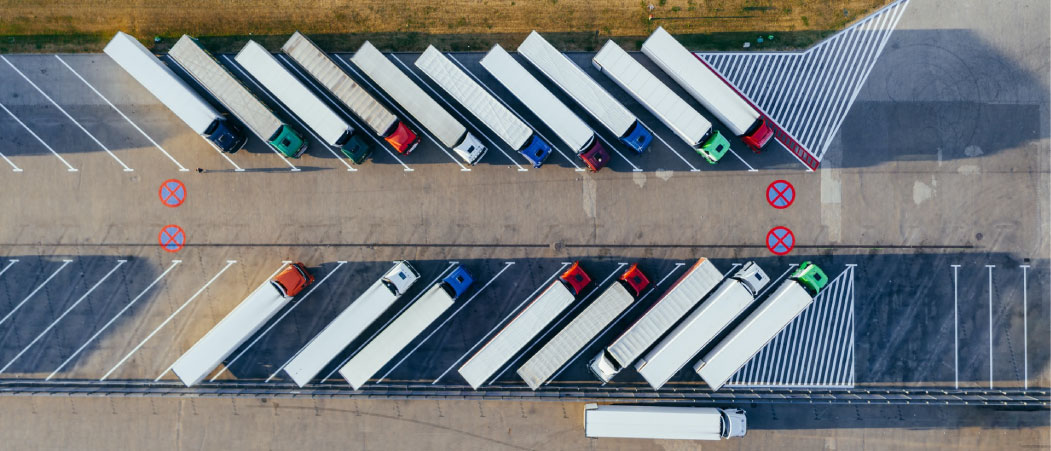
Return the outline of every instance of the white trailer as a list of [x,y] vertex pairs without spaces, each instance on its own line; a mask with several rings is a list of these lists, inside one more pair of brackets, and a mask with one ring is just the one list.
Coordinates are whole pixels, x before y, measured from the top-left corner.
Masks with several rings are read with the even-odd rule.
[[591,438],[634,438],[657,439],[706,440],[719,440],[727,438],[745,436],[747,428],[746,416],[744,410],[697,407],[671,407],[636,405],[606,405],[586,404],[585,409],[585,436]]
[[415,118],[444,145],[450,148],[471,165],[477,164],[487,150],[480,140],[468,131],[466,127],[445,110],[392,62],[367,40],[350,60],[381,89],[389,95],[411,115]]
[[481,65],[564,142],[568,145],[570,149],[584,161],[592,171],[597,171],[608,163],[609,155],[598,140],[593,130],[589,127],[501,47],[498,43],[480,61]]
[[474,390],[482,385],[509,360],[515,356],[523,348],[567,307],[572,303],[580,292],[590,281],[577,262],[557,280],[553,282],[500,331],[457,370]]
[[656,390],[661,388],[667,382],[747,308],[754,302],[755,296],[769,281],[767,276],[757,264],[750,262],[728,279],[724,280],[714,292],[648,353],[635,364],[636,371]]
[[338,371],[356,391],[388,363],[453,304],[456,298],[464,293],[472,282],[471,276],[461,267],[457,266],[446,278],[433,286],[384,329],[370,342]]
[[757,151],[765,145],[774,134],[758,112],[714,71],[681,44],[662,27],[658,27],[643,44],[641,50],[709,111],[717,117],[736,135],[740,137],[748,146]]
[[242,133],[226,121],[226,117],[216,110],[135,38],[119,30],[103,50],[106,54],[167,107],[195,132],[203,137],[211,144],[223,152],[235,152],[243,146],[246,140]]
[[295,158],[300,156],[306,151],[307,143],[299,133],[284,123],[243,85],[225,69],[191,37],[183,35],[169,51],[168,55],[185,71],[244,123],[256,136],[286,156]]
[[717,162],[729,149],[729,143],[718,131],[714,130],[711,123],[613,41],[609,40],[592,60],[593,65],[617,84],[679,136],[684,141],[711,163]]
[[719,390],[727,380],[743,366],[805,309],[813,302],[813,298],[827,282],[827,276],[815,265],[805,261],[789,279],[785,281],[739,324],[721,342],[694,365],[693,370],[699,374],[714,392]]
[[590,361],[589,368],[603,383],[607,383],[621,370],[636,360],[696,305],[721,281],[722,275],[708,259],[702,257],[690,268],[655,302],[653,306],[605,349]]
[[535,354],[516,371],[520,376],[534,391],[549,379],[608,325],[613,321],[638,298],[649,282],[636,265],[632,265],[623,275],[600,295]]
[[535,66],[601,123],[606,128],[637,153],[643,153],[653,139],[652,133],[644,127],[634,115],[581,69],[549,43],[537,31],[532,31],[518,48],[518,52]]
[[407,261],[400,261],[373,284],[332,321],[288,362],[284,370],[298,386],[302,387],[315,377],[323,368],[352,342],[415,283],[420,276]]

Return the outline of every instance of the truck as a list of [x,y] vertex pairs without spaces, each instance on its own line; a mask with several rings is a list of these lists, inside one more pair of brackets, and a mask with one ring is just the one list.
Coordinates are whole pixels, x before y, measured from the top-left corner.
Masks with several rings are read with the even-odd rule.
[[373,153],[369,143],[360,137],[350,125],[301,82],[267,50],[255,41],[250,40],[234,58],[249,74],[309,127],[326,143],[337,148],[355,164],[360,164]]
[[593,66],[605,75],[658,118],[709,163],[715,164],[726,154],[730,147],[728,140],[718,131],[713,128],[711,123],[613,41],[609,40],[592,60]]
[[655,390],[659,389],[685,366],[754,302],[756,296],[769,281],[767,276],[755,262],[748,262],[736,273],[722,282],[711,294],[674,329],[639,361],[635,363],[636,370]]
[[608,383],[618,373],[637,359],[669,330],[710,292],[722,280],[722,275],[708,259],[700,258],[636,321],[607,347],[598,353],[589,363],[590,371],[604,383]]
[[773,131],[761,114],[710,67],[699,58],[684,47],[662,27],[658,27],[642,45],[642,52],[678,83],[693,97],[718,118],[736,135],[756,153],[767,144],[773,135]]
[[499,82],[562,140],[587,166],[592,172],[597,171],[608,164],[610,155],[597,138],[596,133],[549,91],[504,49],[498,43],[481,59],[480,64]]
[[551,147],[520,119],[469,76],[432,45],[427,48],[415,62],[415,66],[458,102],[509,146],[519,152],[532,163],[535,168],[539,168],[550,153]]
[[799,268],[741,322],[717,345],[693,366],[694,371],[716,392],[722,385],[812,303],[814,298],[828,282],[827,276],[818,266],[805,261]]
[[304,35],[296,31],[283,46],[282,50],[340,102],[367,125],[376,135],[381,137],[398,152],[408,156],[420,142],[418,135],[407,125],[357,83],[317,46]]
[[226,116],[218,111],[198,94],[135,38],[119,30],[103,50],[107,55],[168,108],[195,132],[203,137],[214,147],[222,152],[233,153],[241,149],[247,140],[242,131],[227,120]]
[[547,381],[607,326],[639,298],[643,291],[650,283],[637,264],[633,264],[609,287],[517,370],[518,375],[534,390]]
[[517,50],[527,60],[594,117],[621,141],[638,154],[642,154],[653,140],[653,136],[629,110],[621,104],[578,66],[559,51],[534,30],[527,37],[519,46]]
[[230,111],[255,135],[286,157],[299,158],[307,149],[308,143],[298,131],[283,122],[231,74],[194,39],[184,34],[169,51],[168,55],[188,74]]
[[445,146],[451,149],[471,166],[477,164],[488,150],[478,138],[468,131],[466,127],[445,110],[374,46],[367,40],[350,59],[363,73],[392,98]]
[[285,365],[284,371],[300,388],[309,382],[332,360],[362,333],[419,279],[419,273],[406,261],[399,261],[379,279],[338,315]]
[[676,407],[637,405],[608,405],[586,404],[585,409],[585,436],[591,438],[632,438],[698,440],[717,440],[745,436],[747,429],[746,413],[740,409],[728,409],[705,407]]
[[296,262],[287,266],[273,278],[265,282],[256,289],[177,360],[171,368],[178,378],[188,387],[195,385],[201,381],[257,331],[301,291],[315,281],[303,263]]
[[450,274],[434,285],[395,319],[341,368],[339,372],[356,391],[387,364],[444,312],[453,305],[455,300],[467,290],[474,280],[462,266],[456,266]]
[[482,385],[497,371],[521,350],[581,294],[582,290],[592,281],[577,261],[554,281],[464,364],[457,370],[474,390]]

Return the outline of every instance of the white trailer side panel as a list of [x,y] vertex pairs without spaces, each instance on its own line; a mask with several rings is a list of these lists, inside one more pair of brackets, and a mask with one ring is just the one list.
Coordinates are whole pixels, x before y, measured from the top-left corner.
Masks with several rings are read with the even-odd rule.
[[813,302],[813,297],[798,283],[792,280],[785,282],[713,349],[694,365],[694,369],[713,390],[718,390],[733,375],[806,308]]
[[356,391],[388,363],[454,303],[454,299],[450,297],[440,283],[433,286],[360,351],[349,360],[339,371]]
[[578,66],[551,45],[535,30],[518,46],[518,52],[528,60],[613,133],[618,137],[624,137],[637,121],[636,117],[592,79]]
[[333,320],[298,353],[288,364],[284,370],[298,386],[302,387],[315,377],[323,368],[355,339],[391,305],[398,298],[384,284],[382,280],[378,280]]
[[484,68],[540,119],[576,153],[581,153],[594,137],[594,132],[578,117],[549,91],[508,53],[497,44],[480,62]]
[[268,142],[270,138],[283,124],[274,114],[189,36],[183,35],[168,53],[178,64],[264,142]]
[[712,128],[711,123],[614,42],[610,40],[593,59],[594,65],[645,107],[692,147],[698,147]]
[[108,55],[129,74],[198,134],[204,134],[213,122],[223,117],[169,68],[135,38],[123,32],[118,32],[103,50]]
[[192,386],[198,383],[215,369],[224,360],[262,327],[266,322],[293,298],[282,296],[268,280],[256,289],[177,360],[172,366],[172,370],[187,387]]
[[759,117],[758,113],[717,75],[660,26],[643,44],[642,51],[707,109],[716,116],[736,135],[743,136]]
[[417,120],[441,142],[447,147],[451,148],[457,145],[467,132],[465,127],[443,108],[391,61],[370,43],[366,41],[351,60],[359,69]]
[[661,298],[628,329],[608,347],[607,351],[622,367],[626,367],[639,357],[663,335],[670,329],[691,309],[701,301],[708,292],[715,288],[723,276],[708,259],[701,259],[684,274]]
[[254,41],[249,41],[236,56],[235,60],[252,76],[320,136],[327,144],[336,145],[351,126],[322,101],[261,45]]
[[560,331],[542,348],[517,370],[520,377],[534,390],[544,383],[618,316],[633,303],[634,298],[620,282],[615,282],[592,303]]
[[593,438],[634,438],[700,440],[721,440],[722,415],[717,408],[642,406],[621,406],[611,405],[593,406],[589,405],[585,412],[585,436]]
[[457,370],[475,390],[519,352],[560,313],[574,301],[575,297],[561,282],[556,280],[497,334]]
[[729,279],[724,281],[714,293],[710,296],[645,356],[635,364],[636,369],[654,389],[659,389],[684,367],[716,336],[744,311],[754,300],[752,294],[737,280]]
[[359,85],[316,45],[301,33],[297,32],[283,45],[282,50],[300,65],[315,79],[369,126],[375,134],[383,136],[398,122],[398,118]]
[[534,132],[495,98],[433,46],[429,46],[415,62],[416,66],[494,132],[514,150],[521,149]]

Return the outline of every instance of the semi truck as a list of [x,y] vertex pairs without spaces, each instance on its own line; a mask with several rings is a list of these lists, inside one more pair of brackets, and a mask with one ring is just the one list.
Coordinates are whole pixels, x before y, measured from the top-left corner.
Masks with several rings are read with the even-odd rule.
[[520,153],[532,163],[535,168],[539,168],[551,151],[551,147],[520,119],[469,76],[432,45],[427,48],[415,62],[415,66],[483,123],[508,145]]
[[699,58],[683,46],[662,27],[658,27],[642,45],[641,51],[678,83],[692,96],[727,126],[731,132],[740,137],[744,143],[757,153],[768,143],[774,133],[760,113],[711,68]]
[[753,303],[757,294],[770,280],[758,265],[753,262],[748,262],[738,271],[727,279],[659,343],[634,365],[636,370],[655,390],[659,389],[683,368],[715,338]]
[[655,343],[710,292],[722,280],[722,275],[708,259],[702,257],[684,273],[643,315],[608,346],[597,354],[589,363],[589,370],[604,383],[607,383],[624,368],[631,364]]
[[230,73],[225,69],[193,38],[184,34],[169,51],[168,55],[187,73],[240,120],[255,135],[286,157],[299,158],[307,149],[308,143],[298,131],[283,122]]
[[373,153],[371,146],[356,133],[355,129],[323,102],[268,51],[258,43],[250,40],[235,57],[236,61],[258,82],[317,134],[325,143],[336,147],[354,163],[360,164]]
[[698,440],[717,440],[745,436],[747,429],[746,413],[740,409],[727,409],[704,407],[677,407],[634,405],[608,405],[586,404],[585,409],[585,436],[591,438],[632,438]]
[[444,312],[453,305],[455,300],[467,290],[474,280],[462,266],[458,266],[440,282],[435,284],[384,329],[371,341],[348,361],[339,372],[356,391],[386,365]]
[[203,137],[213,146],[222,152],[233,153],[240,149],[247,140],[242,131],[227,120],[225,116],[202,98],[167,66],[162,62],[135,38],[119,30],[103,50],[106,54],[194,131]]
[[595,132],[549,91],[505,50],[498,43],[481,59],[480,64],[499,82],[562,140],[587,166],[592,171],[597,171],[608,164],[610,157],[608,152],[598,140]]
[[358,84],[318,47],[304,35],[296,31],[283,46],[282,50],[355,115],[359,118],[377,135],[381,137],[400,153],[406,155],[410,154],[419,143],[420,139],[415,132]]
[[497,371],[527,345],[538,334],[581,294],[582,290],[590,283],[591,279],[581,267],[577,261],[554,281],[464,364],[458,370],[462,377],[475,389],[482,385]]
[[730,147],[728,140],[718,131],[713,128],[711,123],[613,41],[609,40],[592,60],[594,67],[607,76],[659,119],[708,162],[714,165],[726,154]]
[[621,141],[638,154],[643,153],[653,140],[653,136],[629,110],[622,105],[579,67],[549,43],[537,31],[532,31],[518,47],[518,52],[537,68],[586,110]]
[[178,378],[188,387],[195,385],[208,375],[234,351],[253,335],[294,297],[315,280],[303,263],[294,263],[287,266],[273,278],[265,282],[256,289],[177,360],[171,368]]
[[399,261],[334,319],[288,362],[284,370],[298,386],[302,387],[315,377],[323,368],[352,342],[418,280],[420,274],[406,261]]
[[650,283],[637,264],[633,264],[609,287],[517,370],[518,375],[534,390],[547,381],[575,355],[636,300]]
[[477,164],[487,151],[486,147],[458,121],[429,96],[403,72],[374,46],[367,40],[350,59],[359,69],[381,89],[389,95],[445,146],[451,149],[471,166]]
[[741,322],[717,345],[692,367],[710,387],[714,391],[719,390],[727,380],[731,377],[805,309],[812,303],[814,298],[828,282],[827,276],[818,266],[805,261],[799,268]]

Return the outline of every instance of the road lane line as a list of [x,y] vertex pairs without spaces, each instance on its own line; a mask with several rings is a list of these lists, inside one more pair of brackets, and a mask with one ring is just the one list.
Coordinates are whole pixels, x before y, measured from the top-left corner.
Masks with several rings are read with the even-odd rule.
[[[40,143],[62,162],[67,168],[67,172],[77,172],[78,170],[71,165],[38,135],[16,116],[2,103],[0,103],[0,109],[2,109],[16,121]],[[19,170],[16,172],[21,172],[20,168],[14,167]],[[4,160],[8,160],[5,156]]]
[[56,271],[49,276],[20,302],[0,320],[0,326],[5,322],[16,312],[34,295],[40,290],[61,271],[70,263],[74,260],[62,259],[62,265]]
[[[237,64],[227,55],[222,55],[222,58],[226,60],[230,67],[234,68],[241,74],[242,78],[251,82],[255,85],[257,89],[261,91],[273,100],[273,98],[263,89]],[[300,168],[296,167],[283,153],[279,151],[267,141],[267,138],[261,136],[257,136],[265,145],[277,155],[290,167],[291,171],[296,172],[300,171]]]
[[953,268],[954,305],[954,359],[955,381],[955,389],[959,389],[959,336],[958,331],[959,327],[958,306],[958,271],[961,265],[955,264],[950,266]]

